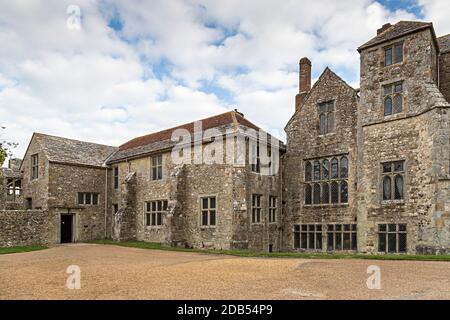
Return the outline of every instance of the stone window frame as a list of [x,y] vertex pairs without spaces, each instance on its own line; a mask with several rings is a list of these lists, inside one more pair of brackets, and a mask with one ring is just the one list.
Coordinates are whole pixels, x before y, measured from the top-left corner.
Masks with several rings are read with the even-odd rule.
[[[376,224],[376,232],[377,236],[376,239],[377,243],[376,245],[376,249],[378,253],[391,254],[408,254],[408,223],[404,222],[397,222],[393,223],[385,222],[381,222]],[[395,251],[390,251],[390,242],[394,239],[390,239],[390,235],[395,235]],[[381,237],[385,237],[385,247],[383,251],[381,251]],[[404,235],[404,250],[400,250],[400,240]],[[395,226],[395,230],[392,230],[392,226]],[[385,230],[381,230],[383,225]]]
[[154,155],[153,154],[150,158],[150,168],[151,166],[150,175],[151,181],[158,181],[163,180],[164,176],[164,171],[163,166],[164,162],[164,158],[162,153]]
[[[401,158],[397,158],[395,159],[384,160],[379,162],[379,197],[381,205],[385,206],[394,205],[403,205],[407,200],[407,194],[406,189],[408,174],[407,176],[407,171],[408,163],[407,159]],[[401,199],[395,199],[395,179],[397,175],[401,175],[403,179],[403,194]],[[387,200],[384,200],[384,185],[383,185],[385,177],[390,177],[391,183],[391,199]],[[395,172],[393,168],[390,172],[383,173],[383,165],[390,163],[393,165],[400,162],[404,163],[403,164],[403,171],[396,171]]]
[[[304,161],[304,191],[303,204],[305,207],[344,206],[349,206],[349,176],[350,170],[349,166],[350,162],[348,153],[344,154],[316,158],[306,159]],[[345,175],[341,177],[342,163],[346,159],[347,167],[347,171]],[[346,186],[347,201],[342,202],[343,187]],[[324,201],[324,191],[327,187],[328,193],[328,202]],[[306,171],[308,167],[312,168],[310,174]],[[317,190],[319,190],[318,198],[314,198]],[[324,167],[326,161],[328,164],[328,170],[325,171],[326,166]],[[311,176],[311,180],[307,181],[307,176]],[[333,187],[337,185],[336,193],[334,191]],[[336,176],[334,173],[334,166],[336,166]],[[334,198],[337,194],[337,201],[333,201]],[[319,169],[317,173],[317,163],[319,163]],[[324,177],[324,172],[327,172],[327,176]],[[306,195],[310,193],[310,199]]]
[[114,166],[113,169],[113,188],[114,190],[118,190],[119,188],[119,179],[120,175],[119,166]]
[[115,214],[119,211],[119,205],[117,203],[113,203],[112,206],[112,213]]
[[[78,205],[85,206],[98,206],[100,203],[100,193],[96,192],[78,192],[77,194],[77,198],[76,202]],[[80,197],[81,195],[83,199],[80,204]],[[91,203],[87,203],[88,196],[86,195],[89,195],[89,202]],[[96,199],[96,201],[93,200]]]
[[[318,125],[319,131],[319,136],[323,137],[324,136],[335,134],[336,126],[336,104],[337,98],[334,98],[327,100],[317,103],[317,107],[319,126]],[[323,133],[322,126],[322,119],[324,119],[324,124],[326,125],[326,129]],[[329,119],[332,119],[332,129],[329,128],[330,123]],[[321,110],[322,105],[323,106],[327,106],[327,110]],[[332,107],[330,111],[329,107],[332,103]],[[329,116],[331,115],[332,117]]]
[[[389,67],[397,65],[403,64],[405,59],[404,45],[404,41],[398,41],[383,47],[383,66],[385,67]],[[396,61],[396,59],[398,52],[396,52],[396,47],[397,49],[400,45],[401,47],[401,55],[402,59],[400,61]],[[390,49],[391,53],[391,63],[389,64],[385,63],[387,62],[387,53]]]
[[30,156],[30,166],[31,180],[35,180],[39,178],[39,153],[37,153]]
[[22,180],[19,178],[7,178],[6,181],[6,201],[9,202],[14,202],[22,196]]
[[275,224],[277,223],[278,205],[278,196],[273,195],[269,195],[269,211],[268,220],[269,224]]
[[[201,229],[214,229],[217,227],[218,223],[218,195],[216,194],[203,194],[198,196],[199,202],[199,213],[200,211],[199,224]],[[211,211],[215,211],[215,224],[210,224],[211,218]],[[203,213],[207,213],[208,220],[208,224],[207,225],[203,224]],[[216,208],[212,209],[210,201],[211,197],[215,199],[215,207]],[[208,207],[205,209],[203,206],[203,201],[204,199],[208,199]]]
[[[381,84],[383,112],[383,117],[391,117],[403,113],[405,108],[405,82],[402,78],[401,80],[397,80],[384,83]],[[400,98],[401,104],[401,111],[396,110],[396,99]],[[387,101],[390,101],[390,113],[386,114]],[[389,93],[386,89],[390,88]],[[398,86],[400,86],[400,90],[397,89]]]
[[[168,199],[152,199],[144,202],[144,207],[143,224],[145,228],[150,229],[156,229],[164,227],[165,220],[165,216],[168,210]],[[155,203],[156,208],[154,211],[151,204]],[[158,208],[158,203],[161,203],[161,209]],[[155,224],[151,223],[155,220]],[[161,222],[159,225],[159,219]]]
[[[294,224],[293,231],[293,249],[295,250],[318,251],[322,251],[324,243],[323,242],[324,227],[322,223],[301,223],[299,224]],[[303,240],[306,241],[306,247],[303,246]]]
[[[349,251],[356,252],[357,250],[357,246],[358,242],[357,237],[357,232],[358,228],[357,223],[326,223],[326,250],[329,252],[335,252],[340,251],[351,252]],[[345,235],[349,235],[349,248],[345,250]],[[337,247],[337,242],[338,234],[340,239],[340,248]],[[330,249],[330,235],[332,238],[332,249]],[[346,231],[346,226],[349,228]]]
[[[251,220],[251,224],[255,225],[259,224],[263,224],[262,208],[263,198],[263,194],[253,193],[251,196]],[[255,203],[255,199],[259,199],[256,204]],[[260,217],[257,220],[256,217]]]

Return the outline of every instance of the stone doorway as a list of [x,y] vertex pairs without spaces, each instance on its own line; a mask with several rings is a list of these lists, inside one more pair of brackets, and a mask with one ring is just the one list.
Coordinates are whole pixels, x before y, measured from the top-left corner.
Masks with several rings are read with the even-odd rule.
[[63,243],[72,243],[73,241],[73,224],[74,216],[71,214],[61,214],[61,222],[60,231],[61,229],[60,236],[60,242]]

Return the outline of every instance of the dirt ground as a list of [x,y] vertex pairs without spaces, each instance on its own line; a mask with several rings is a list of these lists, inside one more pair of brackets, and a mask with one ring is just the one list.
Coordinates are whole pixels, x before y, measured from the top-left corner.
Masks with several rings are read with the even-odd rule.
[[[0,256],[0,299],[450,299],[450,262],[385,261],[363,260],[324,260],[245,258],[217,255],[149,250],[90,244],[60,245],[44,251],[4,255]],[[78,265],[81,271],[81,290],[69,290],[66,285],[66,281],[69,276],[66,271],[69,265]],[[369,276],[366,269],[372,265],[378,266],[381,271],[381,290],[368,290],[366,282]]]

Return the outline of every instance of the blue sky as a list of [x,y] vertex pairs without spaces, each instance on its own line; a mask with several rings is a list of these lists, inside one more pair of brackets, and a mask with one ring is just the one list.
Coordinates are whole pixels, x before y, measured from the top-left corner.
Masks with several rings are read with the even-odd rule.
[[[237,108],[249,119],[279,137],[284,138],[283,128],[294,111],[294,98],[298,88],[298,60],[305,55],[313,61],[313,78],[317,79],[327,65],[354,87],[359,86],[359,58],[356,48],[376,34],[376,29],[385,23],[409,19],[433,21],[438,35],[450,33],[450,23],[447,17],[450,2],[445,0],[313,0],[309,1],[241,0],[218,1],[196,0],[149,1],[91,0],[68,1],[64,0],[38,0],[13,2],[0,0],[0,41],[9,45],[0,47],[0,124],[7,127],[1,137],[20,143],[15,155],[22,156],[33,131],[114,145],[119,145],[134,137]],[[69,10],[69,5],[76,5],[80,11],[80,19]],[[79,22],[79,28],[73,28],[74,22]]]

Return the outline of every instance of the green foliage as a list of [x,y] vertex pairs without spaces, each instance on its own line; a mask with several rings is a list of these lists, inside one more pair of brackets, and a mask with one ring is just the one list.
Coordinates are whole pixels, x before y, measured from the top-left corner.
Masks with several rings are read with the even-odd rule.
[[[16,148],[18,145],[17,143],[1,139],[1,133],[0,135],[0,167],[2,166],[5,161],[7,157],[12,157],[13,155],[12,153],[12,149]],[[1,126],[0,125],[0,129],[3,130],[6,128]]]
[[158,243],[153,243],[137,241],[131,241],[119,242],[111,240],[98,240],[92,242],[98,244],[113,245],[145,249],[162,250],[172,251],[191,252],[209,254],[222,254],[242,257],[271,258],[286,258],[309,259],[353,259],[376,260],[406,260],[429,261],[450,261],[450,255],[379,255],[363,254],[341,253],[305,253],[275,252],[271,253],[265,252],[260,252],[248,250],[223,250],[201,249],[192,249],[168,246]]
[[47,249],[47,247],[43,246],[28,246],[24,247],[6,247],[4,248],[0,247],[0,255],[3,254],[19,253],[28,252],[34,251]]

